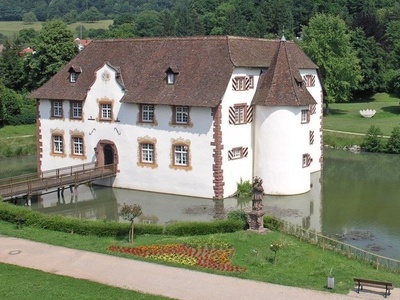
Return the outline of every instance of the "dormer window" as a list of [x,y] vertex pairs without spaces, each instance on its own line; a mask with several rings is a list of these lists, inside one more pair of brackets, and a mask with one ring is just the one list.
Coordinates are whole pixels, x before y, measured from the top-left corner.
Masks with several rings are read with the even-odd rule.
[[173,70],[171,69],[173,68],[168,68],[166,71],[167,75],[167,79],[166,77],[167,83],[168,85],[172,85],[175,84],[177,75],[178,75],[178,72],[177,72]]
[[77,78],[77,74],[75,72],[71,72],[70,75],[70,81],[71,83],[75,83]]
[[78,77],[82,70],[80,67],[75,66],[71,66],[68,71],[69,73],[69,79],[70,83],[74,83],[77,82]]

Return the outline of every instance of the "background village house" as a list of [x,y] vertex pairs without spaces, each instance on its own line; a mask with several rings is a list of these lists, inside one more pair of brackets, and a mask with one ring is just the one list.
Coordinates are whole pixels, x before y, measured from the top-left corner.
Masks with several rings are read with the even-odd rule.
[[310,191],[310,174],[322,170],[322,112],[323,90],[316,65],[291,41],[220,36],[216,37],[158,38],[114,40],[94,40],[51,79],[31,95],[37,100],[38,114],[38,169],[42,171],[95,161],[97,165],[116,164],[118,171],[115,177],[99,180],[97,184],[131,189],[208,198],[223,199],[235,193],[238,182],[258,176],[264,179],[265,194],[290,195]]

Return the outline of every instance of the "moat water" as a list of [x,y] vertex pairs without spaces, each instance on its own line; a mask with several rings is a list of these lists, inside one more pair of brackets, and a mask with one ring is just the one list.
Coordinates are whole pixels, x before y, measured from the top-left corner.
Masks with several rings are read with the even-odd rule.
[[[359,154],[338,150],[326,149],[324,153],[324,171],[312,175],[312,187],[309,193],[292,196],[264,196],[263,202],[266,213],[330,236],[375,253],[400,260],[400,156],[394,155],[363,153]],[[72,195],[69,190],[65,190],[64,196],[58,197],[56,193],[45,194],[31,201],[31,209],[46,213],[59,214],[81,218],[118,220],[118,208],[124,203],[142,205],[143,214],[137,221],[164,224],[177,220],[207,221],[222,218],[230,211],[240,209],[251,210],[251,199],[228,198],[223,201],[215,201],[207,199],[103,187],[83,185],[79,187],[77,196]],[[33,171],[36,164],[34,157],[0,160],[0,173],[2,177],[11,173],[10,169],[21,167],[20,172]]]

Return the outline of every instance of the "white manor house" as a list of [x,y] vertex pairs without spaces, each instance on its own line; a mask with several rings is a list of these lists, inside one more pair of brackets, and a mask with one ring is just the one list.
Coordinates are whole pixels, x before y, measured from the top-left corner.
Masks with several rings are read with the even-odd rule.
[[236,192],[238,183],[257,176],[263,179],[265,193],[275,195],[290,195],[304,193],[310,190],[310,174],[322,169],[322,105],[324,93],[317,66],[292,41],[248,38],[222,36],[218,37],[156,38],[109,40],[94,40],[43,86],[31,94],[37,100],[38,114],[38,167],[42,171],[93,162],[99,165],[116,164],[118,170],[115,177],[98,180],[97,184],[130,189],[217,199],[229,197]]

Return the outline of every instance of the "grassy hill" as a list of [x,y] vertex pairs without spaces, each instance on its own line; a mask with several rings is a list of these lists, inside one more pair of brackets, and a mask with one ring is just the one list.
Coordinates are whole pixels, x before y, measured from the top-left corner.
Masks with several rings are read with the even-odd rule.
[[[31,24],[25,24],[21,21],[0,21],[0,33],[1,33],[7,36],[11,36],[19,32],[19,30],[32,28],[38,31],[42,28],[42,22],[35,22]],[[67,25],[71,30],[75,32],[75,29],[79,26],[83,26],[87,29],[108,29],[109,25],[111,25],[113,21],[111,20],[100,20],[100,21],[92,23],[78,22]]]

